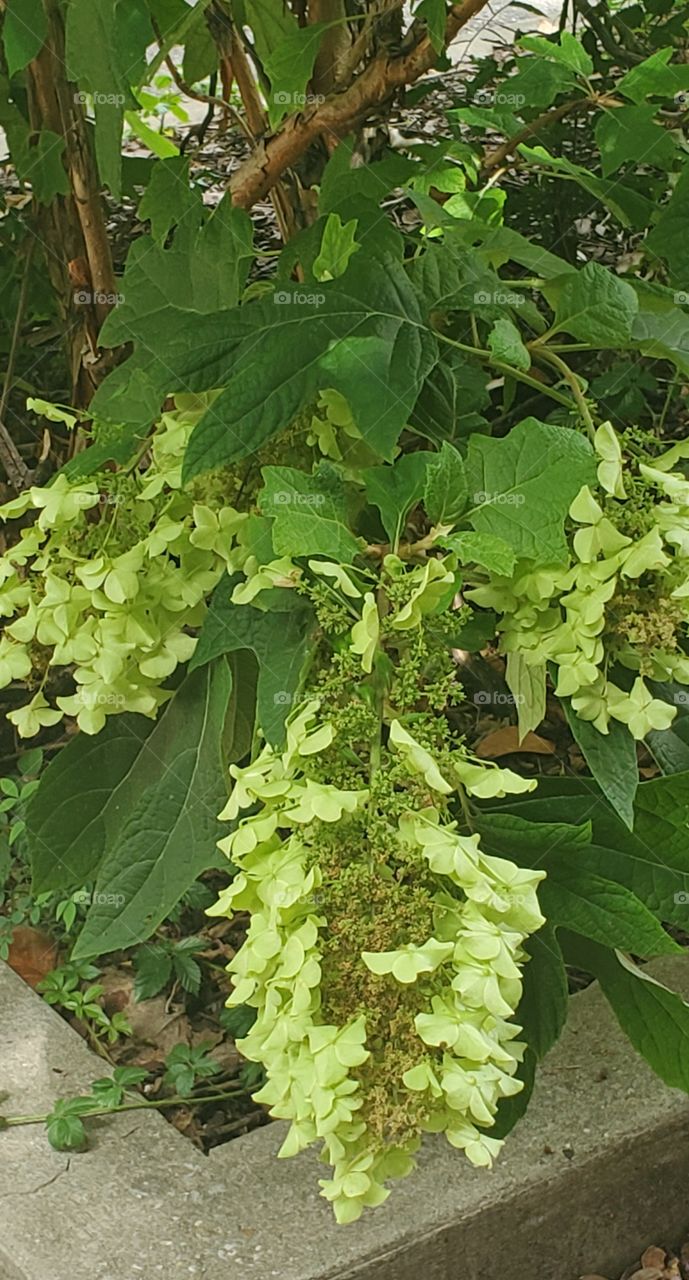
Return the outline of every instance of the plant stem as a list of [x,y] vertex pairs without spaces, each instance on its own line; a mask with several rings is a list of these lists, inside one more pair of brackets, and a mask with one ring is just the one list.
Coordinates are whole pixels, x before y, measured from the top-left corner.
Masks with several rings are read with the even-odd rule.
[[593,442],[596,429],[587,403],[577,376],[563,360],[550,349],[539,347],[537,353],[540,358],[558,370],[566,383],[570,387],[581,416],[591,440]]
[[[173,1106],[185,1105],[187,1106],[204,1104],[210,1102],[219,1102],[246,1095],[248,1091],[244,1089],[237,1089],[229,1092],[198,1097],[184,1097],[177,1095],[170,1098],[158,1100],[147,1100],[139,1102],[123,1103],[116,1106],[95,1108],[84,1113],[79,1117],[84,1119],[143,1109],[161,1109]],[[19,1126],[47,1123],[51,1113],[5,1117],[0,1116],[0,1129]]]
[[537,390],[542,394],[571,409],[571,403],[567,396],[544,384],[522,371],[502,363],[494,359],[490,351],[457,341],[435,331],[435,335],[439,340],[443,341],[484,361],[501,373],[512,377],[518,381]]

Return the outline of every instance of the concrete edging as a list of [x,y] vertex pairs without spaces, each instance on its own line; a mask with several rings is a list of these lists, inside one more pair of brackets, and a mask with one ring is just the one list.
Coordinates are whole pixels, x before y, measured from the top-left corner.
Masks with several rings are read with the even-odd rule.
[[[566,1033],[545,1062],[528,1116],[514,1132],[493,1172],[475,1171],[441,1139],[428,1141],[415,1176],[396,1185],[387,1204],[350,1227],[336,1228],[318,1191],[319,1165],[311,1154],[276,1162],[284,1125],[273,1124],[203,1156],[157,1114],[124,1114],[89,1124],[94,1140],[88,1153],[72,1157],[52,1151],[38,1125],[0,1132],[0,1280],[189,1280],[227,1280],[228,1274],[246,1280],[474,1280],[505,1276],[512,1280],[572,1280],[596,1269],[614,1276],[648,1244],[677,1241],[689,1223],[689,1099],[679,1091],[667,1089],[633,1053],[595,986],[575,997]],[[0,969],[0,1090],[11,1094],[0,1109],[12,1114],[48,1110],[56,1097],[73,1095],[103,1073],[103,1065],[61,1018],[4,965]],[[653,962],[656,976],[689,997],[689,956]]]

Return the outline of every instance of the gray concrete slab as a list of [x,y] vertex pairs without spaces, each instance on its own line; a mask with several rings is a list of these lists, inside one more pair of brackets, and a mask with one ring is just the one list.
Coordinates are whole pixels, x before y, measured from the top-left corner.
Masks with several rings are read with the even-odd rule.
[[[350,1227],[337,1228],[317,1190],[318,1164],[311,1154],[287,1161],[274,1160],[284,1126],[272,1125],[203,1157],[158,1115],[124,1115],[99,1123],[90,1152],[70,1158],[50,1150],[41,1128],[30,1127],[0,1132],[0,1280],[183,1280],[194,1276],[209,1280],[273,1280],[485,1280],[489,1276],[521,1280],[574,1280],[587,1270],[615,1275],[650,1242],[677,1240],[689,1223],[689,1099],[665,1087],[631,1051],[596,987],[574,998],[569,1028],[546,1062],[528,1117],[514,1132],[492,1174],[472,1169],[440,1139],[428,1143],[415,1176],[396,1185],[388,1204]],[[7,969],[0,967],[0,1088],[12,1094],[1,1110],[28,1112],[48,1107],[54,1097],[72,1095],[102,1073],[102,1064],[67,1025]],[[689,996],[689,958],[654,963],[655,975]]]

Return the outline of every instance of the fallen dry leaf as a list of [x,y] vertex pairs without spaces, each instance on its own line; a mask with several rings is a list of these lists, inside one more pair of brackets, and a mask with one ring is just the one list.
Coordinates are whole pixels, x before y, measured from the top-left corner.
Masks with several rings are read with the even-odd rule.
[[27,984],[34,988],[58,965],[59,953],[55,941],[46,933],[41,930],[27,926],[17,926],[13,932],[8,957],[8,964]]
[[520,743],[519,736],[519,730],[517,725],[508,725],[490,733],[480,741],[476,749],[476,755],[481,758],[493,759],[501,756],[516,753],[554,754],[555,748],[553,743],[532,732],[527,733]]
[[661,1271],[665,1268],[667,1259],[666,1251],[660,1247],[654,1246],[649,1246],[641,1256],[641,1268],[656,1268]]

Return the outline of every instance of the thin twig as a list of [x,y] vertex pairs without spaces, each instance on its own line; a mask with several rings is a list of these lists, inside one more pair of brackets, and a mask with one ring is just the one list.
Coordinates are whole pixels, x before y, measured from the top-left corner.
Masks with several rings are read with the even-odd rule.
[[4,421],[8,401],[11,390],[28,295],[30,268],[35,244],[35,240],[31,238],[27,249],[12,337],[0,400],[0,453],[10,486],[18,492],[27,487],[30,481],[31,472],[22,459]]

